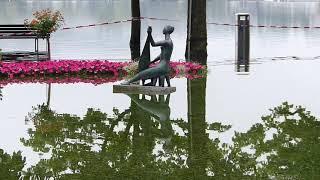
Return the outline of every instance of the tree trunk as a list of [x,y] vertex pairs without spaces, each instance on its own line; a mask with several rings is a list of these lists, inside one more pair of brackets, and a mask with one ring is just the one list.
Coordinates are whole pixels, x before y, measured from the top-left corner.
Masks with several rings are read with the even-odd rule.
[[200,79],[188,80],[187,89],[188,87],[188,112],[189,136],[188,134],[189,142],[189,150],[188,152],[189,156],[187,162],[193,177],[199,179],[206,179],[206,171],[207,165],[206,161],[208,160],[208,153],[207,144],[209,140],[208,135],[206,132],[207,125],[205,117],[206,115],[206,77]]
[[[207,64],[207,33],[206,12],[206,0],[188,0],[188,22],[187,33],[188,31],[187,40],[186,51],[185,55],[187,60],[200,63],[204,65]],[[191,25],[190,27],[190,23],[191,21]],[[191,9],[190,7],[191,4]],[[190,44],[190,49],[189,47]]]
[[140,34],[141,30],[140,11],[140,4],[139,0],[131,0],[131,9],[133,21],[131,23],[131,36],[130,41],[131,59],[133,60],[137,60],[138,57],[140,57]]

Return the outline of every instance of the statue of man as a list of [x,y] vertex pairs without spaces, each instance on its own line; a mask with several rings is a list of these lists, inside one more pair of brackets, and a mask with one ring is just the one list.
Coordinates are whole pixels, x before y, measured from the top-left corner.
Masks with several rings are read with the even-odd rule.
[[159,56],[153,61],[149,64],[159,61],[160,61],[156,66],[146,69],[140,72],[131,79],[130,80],[123,83],[121,84],[124,85],[128,85],[132,83],[140,80],[151,79],[152,81],[150,85],[154,86],[155,85],[158,78],[159,78],[159,82],[160,86],[164,86],[164,80],[165,78],[169,87],[170,85],[170,81],[169,77],[170,65],[169,65],[173,49],[173,44],[170,35],[174,30],[174,27],[168,25],[166,26],[165,26],[163,30],[163,34],[165,35],[165,39],[161,41],[155,42],[151,34],[152,32],[152,28],[148,26],[148,35],[150,39],[150,42],[153,47],[158,46],[162,47],[161,48],[161,52]]

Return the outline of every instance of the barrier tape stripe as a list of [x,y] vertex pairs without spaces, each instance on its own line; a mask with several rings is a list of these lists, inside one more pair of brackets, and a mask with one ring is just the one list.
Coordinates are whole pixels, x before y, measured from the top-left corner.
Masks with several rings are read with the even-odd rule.
[[[295,29],[301,28],[299,29],[319,29],[320,27],[320,26],[300,26],[302,27],[296,26],[284,26],[268,25],[270,26],[264,25],[249,25],[249,27],[267,28],[273,28],[286,29],[290,28]],[[210,22],[206,24],[218,25],[225,26],[236,26],[245,27],[248,25],[242,25],[234,24],[222,23]]]
[[76,29],[81,28],[92,27],[111,24],[116,24],[121,23],[128,22],[136,20],[140,20],[136,18],[131,18],[133,19],[121,20],[110,22],[106,22],[94,24],[85,25],[72,27],[65,27],[59,30],[65,30]]
[[[136,20],[141,20],[138,18],[131,18],[133,19],[121,20],[111,22],[107,22],[95,24],[83,25],[71,27],[65,27],[60,29],[60,30],[64,30],[77,29],[82,28],[93,27],[103,25],[114,24],[128,22]],[[32,32],[30,33],[20,33],[4,34],[0,34],[0,37],[15,36],[19,36],[33,34]]]
[[140,17],[140,19],[145,19],[156,20],[169,21],[181,22],[183,21],[171,19],[162,18],[148,17]]
[[[59,30],[66,30],[83,28],[99,26],[104,25],[115,24],[127,22],[141,20],[146,19],[153,20],[170,21],[179,22],[183,22],[179,20],[161,18],[149,17],[141,17],[139,18],[133,18],[125,20],[121,20],[110,22],[106,22],[94,24],[84,25],[77,26],[71,27],[65,27]],[[284,26],[268,25],[270,26],[264,25],[249,25],[249,27],[266,28],[272,28],[287,29],[291,28],[292,29],[320,29],[320,26]],[[225,26],[230,26],[235,27],[239,26],[242,27],[246,27],[246,25],[231,24],[227,23],[208,22],[207,24]],[[4,34],[0,34],[0,37],[15,36],[21,36],[26,35],[33,34],[33,32],[29,33],[20,33]]]

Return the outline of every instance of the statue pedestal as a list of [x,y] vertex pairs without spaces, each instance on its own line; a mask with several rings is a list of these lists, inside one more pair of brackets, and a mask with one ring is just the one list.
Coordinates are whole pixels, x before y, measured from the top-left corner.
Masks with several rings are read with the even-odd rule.
[[137,94],[156,95],[166,95],[172,93],[176,91],[176,87],[164,87],[152,86],[148,86],[136,85],[132,84],[130,85],[113,85],[113,93],[118,93],[133,94]]

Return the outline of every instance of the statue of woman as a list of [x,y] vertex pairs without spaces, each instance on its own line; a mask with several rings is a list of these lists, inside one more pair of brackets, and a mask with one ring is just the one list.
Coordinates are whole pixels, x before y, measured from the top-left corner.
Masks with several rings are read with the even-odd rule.
[[158,78],[159,78],[160,82],[160,86],[164,86],[164,80],[165,78],[169,87],[170,85],[169,76],[168,76],[170,69],[170,68],[169,64],[173,49],[173,44],[170,35],[174,30],[174,27],[168,25],[166,26],[165,26],[163,30],[163,34],[165,35],[165,40],[160,41],[156,42],[153,39],[151,34],[152,32],[152,28],[148,26],[148,35],[150,39],[150,42],[153,47],[157,46],[161,46],[161,51],[160,55],[153,60],[150,64],[160,60],[160,62],[154,67],[149,68],[140,72],[131,79],[128,81],[121,84],[123,85],[128,85],[134,82],[141,80],[151,79],[152,81],[150,85],[154,86],[155,85]]

